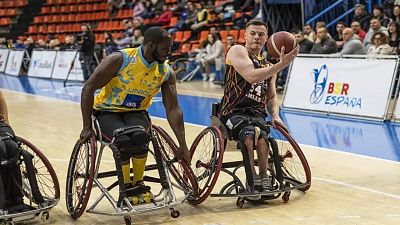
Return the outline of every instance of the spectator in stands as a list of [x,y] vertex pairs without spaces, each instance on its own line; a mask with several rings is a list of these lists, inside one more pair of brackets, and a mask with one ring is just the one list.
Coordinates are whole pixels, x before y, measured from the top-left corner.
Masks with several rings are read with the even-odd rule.
[[305,38],[303,32],[299,30],[295,30],[291,33],[295,36],[296,40],[300,47],[299,52],[301,54],[309,54],[311,50],[313,47],[314,43],[311,41]]
[[232,46],[236,45],[236,41],[234,36],[230,34],[227,36],[226,44],[227,42],[226,47],[225,53],[227,53]]
[[351,23],[351,27],[355,36],[356,34],[359,38],[361,42],[363,42],[365,38],[366,34],[366,33],[361,27],[361,25],[359,21],[354,21]]
[[261,9],[261,0],[254,0],[253,4],[253,8],[250,15],[246,14],[248,13],[243,13],[240,18],[234,21],[234,23],[237,25],[233,28],[237,29],[241,29],[244,28],[248,21],[255,19],[262,20]]
[[32,52],[35,47],[35,45],[34,41],[32,37],[28,37],[25,42],[27,53],[28,51],[29,56],[32,56]]
[[209,34],[208,37],[208,43],[206,47],[205,48],[205,52],[206,54],[202,56],[201,62],[202,68],[203,74],[202,72],[203,79],[204,81],[208,80],[211,82],[215,81],[216,74],[212,73],[212,66],[215,65],[215,69],[217,73],[221,73],[223,63],[225,58],[224,53],[224,49],[222,43],[217,37],[215,34]]
[[113,39],[112,34],[109,32],[104,32],[105,44],[104,42],[103,49],[103,57],[101,58],[105,59],[105,57],[118,50],[117,44]]
[[5,37],[0,37],[0,48],[8,48],[7,42]]
[[81,31],[82,31],[78,36],[78,41],[81,46],[81,56],[83,60],[83,62],[82,69],[85,81],[87,80],[92,73],[92,66],[91,66],[94,54],[95,39],[93,34],[88,24],[82,24],[81,27]]
[[393,54],[393,50],[391,46],[388,43],[388,36],[382,32],[379,31],[379,32],[374,33],[370,40],[373,45],[368,49],[367,54],[370,55],[389,55]]
[[123,34],[122,32],[122,36],[117,40],[114,40],[118,47],[118,49],[122,49],[126,48],[130,46],[132,42],[132,35],[134,35],[128,32],[124,32]]
[[328,36],[328,33],[326,28],[324,27],[320,27],[322,28],[317,29],[317,37],[313,46],[310,53],[315,54],[328,54],[335,53],[337,52],[337,48],[336,43],[333,39]]
[[175,33],[177,31],[189,30],[191,25],[196,21],[197,11],[195,7],[194,6],[193,2],[188,2],[181,10],[179,19],[177,23],[170,29],[167,31],[171,34]]
[[370,22],[370,29],[367,33],[366,35],[363,43],[365,48],[367,49],[371,46],[371,42],[373,34],[377,33],[378,32],[382,32],[387,36],[388,36],[388,32],[386,27],[381,26],[381,24],[379,20],[375,18],[372,18]]
[[36,48],[41,49],[47,49],[48,48],[47,44],[43,39],[39,39],[36,44]]
[[333,39],[335,40],[338,48],[338,51],[341,51],[342,48],[344,43],[343,40],[343,34],[342,34],[344,29],[345,29],[346,26],[344,22],[343,21],[339,21],[336,26],[336,31],[337,33]]
[[75,37],[72,35],[66,35],[65,38],[65,42],[62,46],[61,44],[60,50],[75,49],[73,50],[79,49],[79,45],[75,42]]
[[146,27],[159,26],[168,26],[173,15],[172,11],[169,9],[167,5],[163,5],[162,11],[158,11],[157,10],[156,15],[150,22],[150,24],[147,24]]
[[366,53],[365,49],[362,43],[357,36],[356,36],[351,28],[345,28],[343,31],[343,38],[344,44],[340,54],[348,54],[361,55],[365,55]]
[[59,40],[57,39],[52,39],[49,43],[49,49],[56,50],[60,50],[60,46],[61,44]]
[[393,52],[397,54],[398,56],[400,53],[399,45],[400,41],[400,23],[394,21],[390,23],[388,28],[389,34],[389,42],[388,44],[393,48]]
[[109,0],[107,1],[108,7],[108,9],[111,17],[115,16],[119,9],[120,10],[125,4],[125,0]]
[[13,49],[26,49],[27,47],[24,43],[24,39],[20,37],[18,38],[17,38],[15,43],[13,47],[15,48]]
[[125,32],[128,32],[133,33],[134,28],[133,23],[131,19],[127,19],[123,21]]
[[400,5],[395,5],[393,8],[392,12],[393,16],[392,17],[392,21],[399,22],[400,24]]
[[208,23],[210,19],[210,14],[208,10],[204,8],[204,3],[201,1],[198,6],[199,6],[197,14],[197,18],[194,24],[190,25],[192,26],[190,27],[193,32],[191,32],[196,34],[198,33],[206,28]]
[[389,18],[384,14],[383,13],[383,8],[381,6],[377,5],[375,5],[373,11],[373,16],[372,18],[378,19],[383,27],[387,27],[390,22],[390,18]]
[[141,29],[135,29],[133,34],[131,46],[133,47],[137,47],[141,45],[143,43],[144,39],[144,37],[140,30]]
[[361,25],[361,26],[364,31],[368,31],[369,30],[370,20],[371,17],[369,16],[367,12],[365,12],[365,8],[364,5],[360,4],[356,4],[355,7],[354,16],[353,21],[358,21]]
[[145,11],[145,7],[142,1],[143,0],[132,0],[133,8],[133,17],[134,19],[137,18],[143,19],[144,14],[146,13]]
[[216,28],[218,27],[212,26],[214,27],[210,27],[209,32],[211,34],[215,34],[217,36],[218,40],[219,40],[223,41],[221,37],[219,29]]
[[303,28],[303,30],[304,38],[310,40],[312,42],[314,42],[316,38],[315,32],[314,32],[312,27],[311,24],[306,24]]
[[145,30],[145,26],[143,24],[143,20],[140,18],[134,18],[133,21],[133,30],[138,29],[140,29],[142,33],[143,34]]

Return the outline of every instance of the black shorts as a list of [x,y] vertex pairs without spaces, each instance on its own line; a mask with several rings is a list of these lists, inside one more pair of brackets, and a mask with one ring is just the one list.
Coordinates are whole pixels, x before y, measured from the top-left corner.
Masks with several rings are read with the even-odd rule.
[[[265,117],[261,116],[251,116],[240,114],[232,114],[230,115],[229,115],[224,118],[225,122],[225,125],[228,129],[233,139],[237,141],[242,141],[244,140],[246,136],[253,136],[254,138],[255,132],[255,125],[251,124],[246,125],[239,130],[234,129],[237,125],[243,121],[247,120],[251,122],[252,121],[258,121],[262,123],[266,123]],[[264,137],[267,141],[268,135],[267,131],[261,130],[260,132],[259,139]]]
[[[135,126],[139,125],[143,126],[146,131],[150,134],[150,125],[151,123],[147,112],[145,111],[118,112],[97,111],[96,110],[94,114],[97,119],[99,123],[103,139],[107,141],[111,141],[113,134],[114,130],[118,129],[125,126]],[[114,142],[118,147],[129,147],[135,144],[131,137],[127,135],[118,136]]]

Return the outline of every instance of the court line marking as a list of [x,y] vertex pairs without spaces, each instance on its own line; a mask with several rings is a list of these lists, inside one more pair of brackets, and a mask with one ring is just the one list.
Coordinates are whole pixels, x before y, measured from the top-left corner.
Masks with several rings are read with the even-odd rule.
[[365,191],[373,193],[382,195],[400,200],[400,195],[393,194],[380,191],[373,189],[360,186],[347,183],[335,180],[323,178],[317,177],[312,177],[312,180],[324,181],[325,182],[339,185],[347,187]]

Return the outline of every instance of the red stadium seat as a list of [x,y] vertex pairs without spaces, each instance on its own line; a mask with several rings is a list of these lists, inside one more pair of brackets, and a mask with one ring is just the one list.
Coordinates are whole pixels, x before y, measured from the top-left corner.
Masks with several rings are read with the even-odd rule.
[[42,23],[43,21],[43,17],[41,16],[35,16],[34,19],[33,23],[37,24],[38,23]]
[[41,10],[41,14],[49,14],[50,12],[50,7],[42,7]]
[[186,44],[182,44],[180,51],[182,53],[186,53],[190,50],[190,46],[192,46],[188,43],[184,43]]

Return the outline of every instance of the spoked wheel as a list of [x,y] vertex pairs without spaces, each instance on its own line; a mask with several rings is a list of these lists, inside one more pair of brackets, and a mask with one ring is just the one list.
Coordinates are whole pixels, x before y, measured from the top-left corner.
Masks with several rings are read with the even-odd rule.
[[215,185],[221,169],[223,159],[224,147],[224,140],[220,130],[213,126],[206,128],[197,136],[192,145],[191,148],[192,168],[199,186],[199,195],[194,198],[188,200],[191,204],[196,205],[202,203],[210,194]]
[[67,209],[71,216],[75,219],[79,218],[82,214],[86,208],[90,195],[93,183],[95,167],[96,153],[96,142],[94,138],[92,138],[87,142],[82,145],[78,139],[77,143],[76,143],[72,152],[69,164],[66,183],[66,203]]
[[[48,160],[41,151],[28,141],[26,139],[19,137],[16,138],[20,141],[20,147],[28,152],[33,155],[33,160],[32,162],[35,170],[35,174],[39,190],[45,201],[54,201],[60,199],[60,191],[59,182],[56,174],[52,166]],[[23,178],[25,184],[29,184],[27,172],[25,165],[22,162],[21,167],[22,178]],[[23,192],[26,197],[30,199],[32,195],[29,193],[31,192],[28,187],[23,187]]]
[[186,69],[187,69],[188,59],[184,58],[182,58],[174,61],[171,66],[176,75],[176,77],[179,79],[177,80],[181,80],[187,72]]
[[271,127],[271,135],[275,138],[277,143],[282,164],[282,173],[283,171],[284,182],[289,182],[293,186],[300,186],[298,190],[305,192],[310,188],[311,184],[311,173],[309,165],[302,151],[299,146],[296,142],[286,130],[286,129],[280,126],[277,126],[277,130]]
[[162,155],[163,159],[166,163],[171,174],[174,178],[178,185],[186,194],[191,192],[190,196],[198,196],[198,185],[196,181],[192,170],[188,164],[183,162],[178,162],[176,156],[178,153],[178,147],[170,136],[159,126],[153,125],[152,127],[155,134],[159,143],[161,155]]

